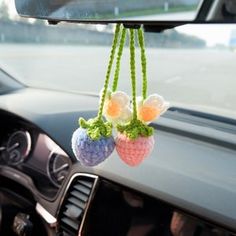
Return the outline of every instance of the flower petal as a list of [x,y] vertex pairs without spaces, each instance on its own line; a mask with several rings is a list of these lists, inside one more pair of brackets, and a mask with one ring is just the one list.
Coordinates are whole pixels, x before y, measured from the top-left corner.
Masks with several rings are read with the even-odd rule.
[[111,99],[115,101],[120,103],[120,105],[125,106],[129,105],[130,101],[130,100],[129,96],[125,93],[121,91],[117,91],[111,94]]
[[149,97],[145,99],[144,104],[145,105],[158,107],[162,107],[164,103],[164,98],[161,96],[157,94],[153,94],[149,96]]
[[123,122],[127,122],[131,120],[132,116],[132,112],[130,108],[126,107],[127,108],[124,108],[120,117],[121,121]]
[[136,99],[137,109],[143,105],[143,100],[141,96],[140,96],[136,97]]
[[158,107],[151,106],[147,106],[143,105],[143,106],[139,108],[138,113],[138,117],[141,121],[146,122],[150,122],[156,119],[161,113],[160,109],[156,108]]
[[103,112],[105,116],[110,118],[112,119],[117,118],[121,115],[122,111],[122,105],[118,103],[118,102],[111,99],[105,101],[104,110]]
[[164,102],[164,103],[161,110],[161,114],[159,115],[161,115],[167,111],[170,105],[170,103],[168,102]]
[[168,108],[169,107],[169,103],[165,101],[163,97],[157,94],[152,94],[146,99],[142,102],[139,101],[137,108],[138,112],[138,119],[146,123],[149,123],[160,117]]

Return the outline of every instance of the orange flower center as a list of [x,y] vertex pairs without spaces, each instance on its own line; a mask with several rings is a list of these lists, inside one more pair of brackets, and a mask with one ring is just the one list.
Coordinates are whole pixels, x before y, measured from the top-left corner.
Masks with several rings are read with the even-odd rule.
[[107,108],[107,114],[112,117],[114,117],[119,116],[121,111],[121,107],[119,103],[115,101],[110,100],[108,103]]
[[157,108],[149,106],[142,106],[139,111],[139,116],[141,119],[142,120],[145,122],[149,122],[153,120],[160,114],[160,110]]

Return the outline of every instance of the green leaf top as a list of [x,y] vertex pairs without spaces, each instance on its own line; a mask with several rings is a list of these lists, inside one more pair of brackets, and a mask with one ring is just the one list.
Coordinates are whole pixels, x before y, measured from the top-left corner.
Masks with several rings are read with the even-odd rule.
[[150,127],[139,120],[134,120],[133,118],[128,124],[124,125],[119,125],[117,126],[117,130],[121,133],[126,135],[128,138],[133,140],[136,139],[141,136],[142,137],[148,137],[153,135],[154,131],[152,127]]
[[83,118],[80,118],[79,120],[79,124],[81,128],[87,129],[87,133],[89,137],[93,140],[97,140],[102,137],[110,137],[112,134],[112,124],[109,122],[104,122],[104,120],[97,117],[90,119],[87,121]]

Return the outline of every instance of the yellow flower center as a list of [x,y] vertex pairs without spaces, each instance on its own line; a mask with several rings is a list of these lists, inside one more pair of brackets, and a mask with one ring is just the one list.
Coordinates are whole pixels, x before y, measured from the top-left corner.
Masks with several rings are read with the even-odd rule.
[[140,119],[144,121],[145,122],[149,122],[153,120],[160,114],[160,110],[158,108],[150,106],[142,106],[139,111],[139,115]]
[[106,111],[108,115],[112,117],[116,117],[120,115],[121,111],[121,107],[119,103],[115,101],[109,100],[111,101],[108,101],[107,107],[107,111]]

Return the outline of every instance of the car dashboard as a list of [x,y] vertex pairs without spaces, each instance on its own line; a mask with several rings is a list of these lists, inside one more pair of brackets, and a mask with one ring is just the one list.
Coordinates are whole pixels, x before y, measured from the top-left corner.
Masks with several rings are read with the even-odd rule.
[[[235,153],[235,124],[229,122],[225,124],[219,120],[209,123],[205,117],[195,117],[170,111],[154,125],[155,131],[155,148],[151,156],[141,165],[136,168],[131,168],[122,163],[115,151],[107,161],[96,167],[91,168],[82,166],[74,156],[71,149],[71,135],[76,128],[79,115],[88,118],[94,116],[96,112],[97,97],[92,95],[77,94],[39,89],[24,88],[1,96],[0,105],[0,204],[1,208],[0,231],[2,235],[20,235],[21,230],[28,230],[34,235],[137,235],[233,235],[236,231],[236,181],[235,168],[236,164]],[[9,208],[13,209],[9,215]]]

